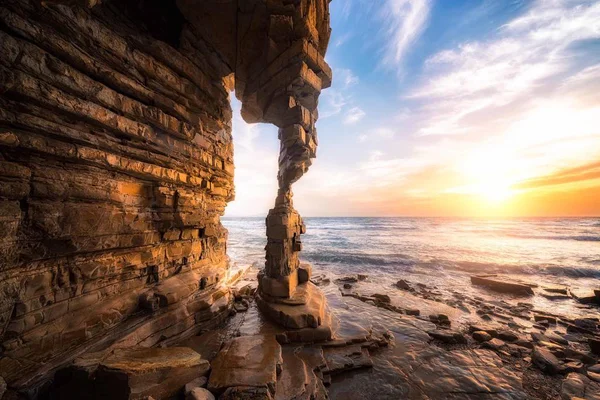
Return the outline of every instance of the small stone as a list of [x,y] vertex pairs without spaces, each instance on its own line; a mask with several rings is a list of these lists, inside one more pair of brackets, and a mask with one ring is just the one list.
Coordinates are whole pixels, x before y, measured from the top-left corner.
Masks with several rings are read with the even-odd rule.
[[494,327],[486,325],[473,324],[469,326],[469,332],[482,331],[486,332],[492,336],[492,337],[496,337],[498,331]]
[[301,284],[307,282],[311,279],[312,273],[312,265],[307,263],[301,263],[297,271],[298,277],[298,283]]
[[215,400],[214,396],[211,392],[206,389],[199,387],[195,387],[190,391],[186,393],[185,399],[188,400]]
[[396,282],[396,287],[403,290],[410,290],[411,288],[409,284],[404,280],[400,280]]
[[596,382],[599,382],[600,384],[600,373],[596,373],[588,371],[588,374],[587,374],[590,379]]
[[408,315],[415,316],[419,316],[420,314],[420,310],[416,309],[406,309],[405,312]]
[[518,340],[519,336],[513,332],[509,331],[499,331],[497,337],[502,340],[508,342],[514,342]]
[[545,321],[548,323],[556,324],[556,318],[550,316],[544,315],[534,315],[534,320],[537,322]]
[[193,389],[198,387],[201,388],[206,386],[208,379],[204,376],[195,379],[186,384],[184,388],[184,392],[187,393],[191,391]]
[[499,339],[495,338],[483,343],[483,346],[497,351],[501,349],[506,345],[505,342]]
[[563,365],[564,372],[576,372],[581,373],[585,371],[585,366],[582,362],[578,361],[571,361],[564,364]]
[[434,331],[427,331],[428,335],[435,339],[448,344],[466,344],[467,342],[466,338],[459,332],[452,331],[448,330],[436,330]]
[[373,294],[372,297],[384,303],[391,303],[391,300],[389,296],[384,294]]
[[490,341],[492,338],[492,336],[486,332],[482,331],[474,331],[472,335],[473,339],[480,343]]
[[353,287],[352,284],[348,283],[344,283],[343,288],[346,289],[351,289]]
[[358,274],[357,277],[359,281],[363,281],[367,279],[368,279],[368,275],[362,274]]
[[521,339],[520,339],[513,343],[515,344],[522,347],[529,349],[533,349],[533,343],[527,340]]
[[596,373],[600,373],[600,364],[596,364],[594,365],[589,367],[588,370],[588,371]]

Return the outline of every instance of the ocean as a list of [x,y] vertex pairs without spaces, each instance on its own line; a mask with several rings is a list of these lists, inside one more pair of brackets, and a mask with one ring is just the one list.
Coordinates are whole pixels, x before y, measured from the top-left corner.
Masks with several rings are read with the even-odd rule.
[[[470,293],[475,296],[485,297],[491,295],[480,288],[471,286],[469,276],[476,274],[499,274],[544,286],[565,286],[571,288],[600,288],[600,218],[469,219],[431,218],[304,218],[308,232],[302,237],[303,243],[302,260],[312,263],[316,272],[326,274],[333,278],[349,275],[366,274],[381,287],[387,289],[400,279],[432,286],[443,293]],[[264,218],[223,218],[222,222],[229,231],[228,252],[233,264],[243,265],[256,263],[259,267],[264,265],[264,247],[266,243]],[[537,309],[578,315],[579,306],[572,300],[555,301],[536,296],[535,305]]]

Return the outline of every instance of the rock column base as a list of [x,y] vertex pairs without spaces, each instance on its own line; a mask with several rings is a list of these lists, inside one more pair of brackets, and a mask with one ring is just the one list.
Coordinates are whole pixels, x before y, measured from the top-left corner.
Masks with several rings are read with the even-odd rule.
[[290,329],[286,334],[287,340],[295,342],[315,342],[331,340],[332,333],[328,316],[325,297],[321,290],[309,280],[311,271],[310,264],[302,264],[300,268],[292,274],[297,275],[285,282],[298,282],[292,293],[287,297],[273,296],[286,291],[273,293],[273,280],[259,273],[259,289],[256,296],[256,301],[259,308],[268,318],[282,327]]

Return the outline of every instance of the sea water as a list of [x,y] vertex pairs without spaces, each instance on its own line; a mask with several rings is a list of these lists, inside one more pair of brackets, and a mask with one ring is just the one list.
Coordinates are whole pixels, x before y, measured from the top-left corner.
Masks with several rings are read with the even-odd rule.
[[[312,263],[316,272],[327,274],[334,279],[341,276],[361,274],[369,275],[369,279],[387,290],[401,278],[413,283],[422,283],[448,293],[469,293],[475,296],[493,299],[494,295],[481,288],[471,285],[469,276],[477,274],[498,274],[544,286],[563,286],[571,288],[600,288],[600,218],[468,219],[434,218],[305,218],[307,233],[302,236],[303,244],[301,259]],[[229,230],[228,251],[232,263],[264,265],[264,247],[266,243],[264,218],[223,218],[223,224]],[[580,307],[574,300],[550,300],[537,295],[533,301],[537,309],[572,315],[589,315],[590,309]]]

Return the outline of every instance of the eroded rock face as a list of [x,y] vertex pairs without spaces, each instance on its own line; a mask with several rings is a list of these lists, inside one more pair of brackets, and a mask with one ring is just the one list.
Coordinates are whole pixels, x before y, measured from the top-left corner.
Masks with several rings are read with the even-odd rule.
[[0,280],[0,325],[3,349],[0,370],[11,388],[35,390],[35,385],[84,351],[169,343],[215,325],[227,316],[233,299],[227,285],[226,231],[219,221],[227,202],[234,198],[230,92],[234,87],[243,104],[243,115],[249,122],[270,122],[280,127],[281,150],[279,178],[280,190],[269,235],[268,278],[288,277],[296,270],[304,225],[291,204],[291,184],[305,172],[316,150],[317,97],[321,89],[330,85],[331,71],[323,59],[329,37],[328,0],[274,1],[261,0],[95,1],[6,0],[0,4]]

